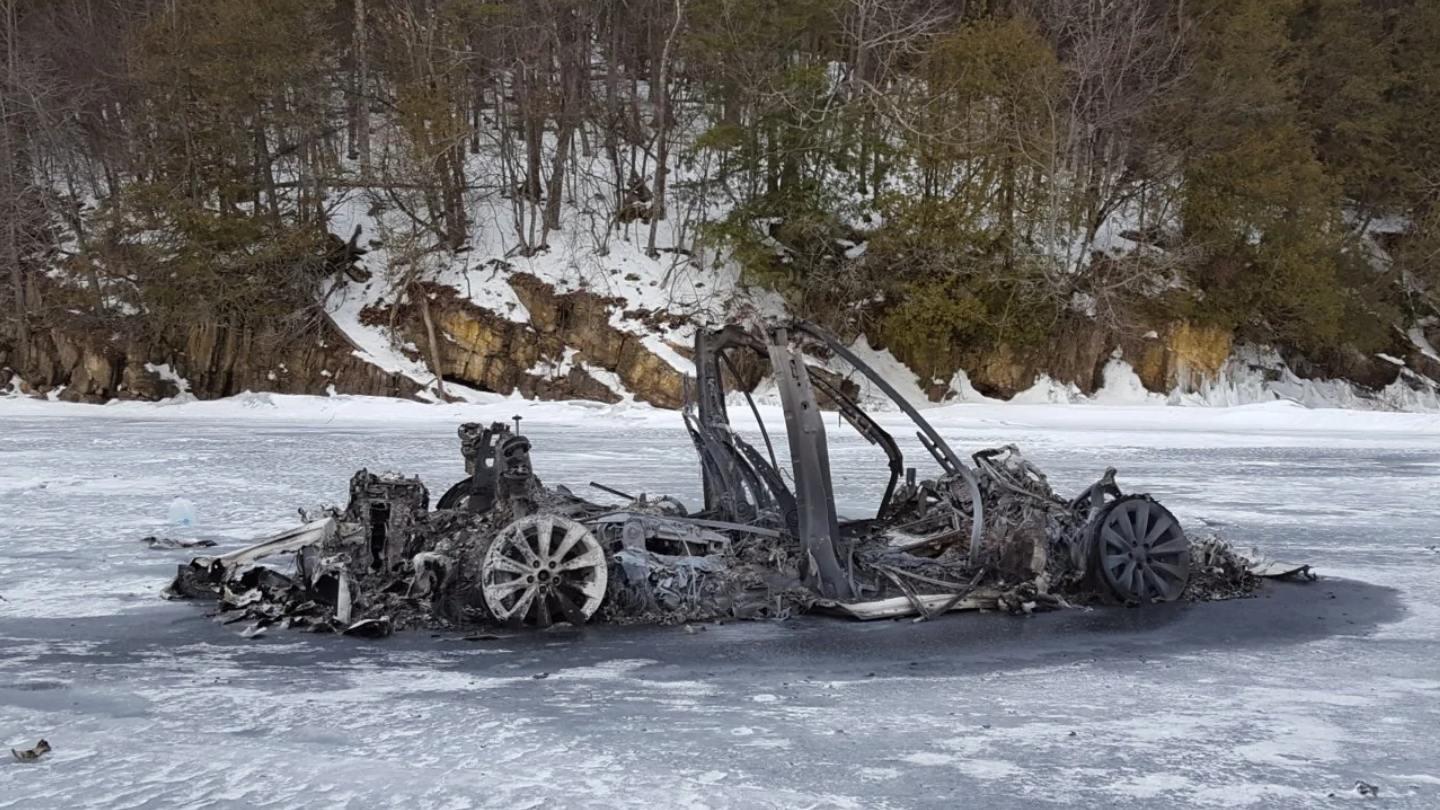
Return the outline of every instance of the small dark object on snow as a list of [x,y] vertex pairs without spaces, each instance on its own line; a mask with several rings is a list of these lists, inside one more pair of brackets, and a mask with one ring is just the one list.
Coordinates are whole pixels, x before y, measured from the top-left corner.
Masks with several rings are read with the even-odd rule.
[[343,631],[344,635],[368,638],[383,638],[389,636],[393,631],[393,625],[387,616],[376,619],[365,619],[352,624]]
[[512,637],[508,635],[502,635],[491,633],[476,633],[464,636],[461,640],[468,641],[498,641],[508,639]]
[[178,566],[176,578],[161,594],[165,599],[198,599],[202,598],[215,599],[220,595],[219,582],[225,572],[215,570],[212,564],[204,558],[196,558],[187,564]]
[[216,541],[205,539],[179,539],[167,537],[148,536],[141,539],[150,549],[163,550],[199,548],[213,547],[217,545]]
[[[461,424],[458,434],[467,477],[447,489],[431,512],[428,490],[418,478],[359,470],[351,479],[348,506],[305,515],[308,523],[238,550],[180,565],[166,596],[215,599],[221,621],[381,638],[396,629],[547,628],[561,621],[577,627],[593,619],[685,625],[692,634],[710,620],[778,618],[813,610],[865,620],[916,616],[923,621],[953,610],[1004,611],[1018,616],[1094,602],[1128,604],[1230,598],[1254,593],[1263,577],[1313,578],[1307,566],[1252,561],[1218,538],[1187,536],[1174,515],[1149,495],[1124,493],[1111,469],[1072,499],[1055,494],[1044,474],[1011,445],[962,456],[880,375],[828,331],[799,321],[753,333],[734,325],[695,336],[695,379],[687,382],[682,420],[699,459],[704,502],[693,511],[675,499],[591,483],[624,504],[590,502],[564,486],[544,486],[533,470],[530,440],[519,433],[521,421]],[[848,521],[837,515],[822,402],[884,454],[889,478],[873,516]],[[790,465],[782,466],[758,408],[744,395],[760,427],[763,453],[730,428],[725,374],[737,380],[734,353],[770,367],[784,411]],[[927,480],[907,463],[895,439],[851,398],[855,383],[807,362],[807,355],[845,361],[907,417],[939,472]],[[284,573],[263,563],[282,554],[294,556]]]
[[1378,798],[1380,791],[1380,787],[1367,783],[1363,781],[1357,780],[1351,791],[1358,796],[1364,798]]
[[18,761],[23,762],[33,762],[37,761],[53,749],[46,739],[41,739],[33,748],[27,749],[11,749],[12,756]]

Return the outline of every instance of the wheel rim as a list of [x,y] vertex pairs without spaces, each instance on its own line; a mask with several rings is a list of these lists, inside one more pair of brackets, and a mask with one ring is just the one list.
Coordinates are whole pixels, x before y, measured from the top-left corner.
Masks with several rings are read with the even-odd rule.
[[579,522],[549,514],[524,518],[509,525],[498,534],[487,550],[482,563],[483,596],[489,609],[498,621],[506,623],[525,623],[544,628],[558,619],[576,625],[583,624],[598,610],[606,590],[608,572],[604,552],[595,536]]
[[1117,596],[1128,601],[1172,601],[1180,596],[1187,582],[1190,557],[1189,542],[1175,517],[1163,507],[1147,498],[1134,498],[1115,502],[1101,517],[1097,530],[1096,544],[1097,562],[1104,581]]

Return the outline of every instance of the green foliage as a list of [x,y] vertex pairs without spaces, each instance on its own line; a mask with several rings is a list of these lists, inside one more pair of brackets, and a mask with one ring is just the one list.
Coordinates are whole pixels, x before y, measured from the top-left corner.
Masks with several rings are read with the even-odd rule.
[[1374,13],[1365,0],[1307,0],[1295,17],[1292,27],[1298,50],[1299,119],[1313,136],[1317,156],[1350,200],[1383,207],[1393,202],[1399,166],[1392,134],[1402,111],[1388,101],[1398,79],[1390,60],[1390,38],[1381,15]]
[[276,151],[304,149],[314,144],[329,115],[325,69],[332,56],[323,30],[333,3],[308,0],[181,0],[172,14],[158,14],[138,32],[131,57],[142,104],[137,178],[103,207],[102,223],[111,265],[136,284],[143,307],[158,319],[210,318],[238,324],[281,317],[312,305],[324,235],[314,215],[320,200],[301,195],[295,204],[284,204],[276,190],[278,166]]
[[132,279],[139,294],[138,305],[160,324],[204,320],[240,325],[280,319],[313,305],[323,269],[324,242],[313,228],[292,226],[259,217],[239,217],[197,206],[158,185],[137,185],[130,190],[124,208],[108,205],[101,213],[103,244],[101,249],[112,272]]
[[1199,318],[1229,323],[1260,339],[1272,339],[1312,348],[1330,346],[1339,338],[1344,296],[1339,286],[1338,265],[1344,242],[1340,219],[1342,183],[1324,165],[1299,103],[1289,24],[1295,5],[1261,0],[1217,3],[1197,13],[1200,46],[1192,79],[1184,89],[1190,115],[1177,121],[1186,130],[1178,136],[1183,153],[1182,217],[1186,239],[1202,259],[1190,272],[1202,298],[1195,308]]
[[807,185],[808,195],[795,186],[779,194],[757,200],[752,207],[740,208],[707,228],[704,238],[712,245],[724,249],[741,269],[743,280],[781,292],[796,311],[810,317],[827,319],[849,309],[866,295],[857,276],[845,273],[845,239],[857,235],[843,226],[839,213],[846,209],[819,186]]
[[[1054,133],[1045,104],[1061,82],[1060,67],[1054,50],[1034,26],[1021,18],[976,20],[938,39],[926,53],[919,70],[926,88],[917,100],[923,113],[905,134],[921,168],[942,171],[948,175],[968,169],[967,182],[980,186],[1000,170],[990,165],[975,177],[974,162],[1013,161],[1048,150]],[[932,193],[948,193],[953,186],[925,189]]]
[[692,148],[698,151],[709,150],[720,152],[727,152],[743,148],[747,142],[745,129],[734,122],[718,121],[698,136],[692,144]]
[[1408,0],[1394,19],[1392,57],[1396,79],[1386,98],[1393,111],[1393,127],[1388,137],[1397,166],[1398,212],[1412,212],[1415,220],[1425,220],[1440,204],[1440,130],[1440,4],[1427,0]]
[[867,251],[861,261],[865,276],[885,292],[886,307],[879,323],[878,337],[919,372],[930,377],[945,377],[956,368],[960,349],[1004,344],[1019,349],[1039,344],[1058,317],[1060,311],[1038,263],[1012,254],[1004,227],[989,218],[985,209],[962,195],[944,199],[890,195],[881,200],[884,224],[870,235]]
[[223,205],[253,195],[256,173],[257,126],[285,131],[319,129],[327,114],[322,73],[330,55],[322,21],[332,2],[301,0],[188,0],[178,3],[175,14],[160,14],[138,34],[132,56],[135,78],[146,102],[142,162],[198,202]]
[[1440,206],[1429,210],[1425,216],[1414,224],[1411,231],[1395,251],[1396,269],[1401,279],[1401,295],[1406,313],[1417,319],[1440,315],[1440,295],[1435,294],[1440,288]]
[[848,192],[866,135],[855,114],[838,96],[827,48],[834,40],[845,6],[837,0],[699,0],[687,9],[690,24],[680,48],[689,70],[705,79],[696,89],[715,111],[709,127],[686,147],[691,153],[708,152],[719,158],[715,179],[742,192],[724,219],[705,228],[705,239],[728,252],[749,281],[779,290],[800,311],[814,316],[850,308],[865,295],[842,270],[844,265],[842,239],[853,235],[845,225],[854,207]]
[[985,333],[984,327],[990,319],[987,307],[954,276],[906,282],[896,290],[898,303],[885,314],[880,324],[880,337],[898,357],[909,359],[917,372],[926,377],[937,377],[953,370],[952,354],[955,346],[969,343]]

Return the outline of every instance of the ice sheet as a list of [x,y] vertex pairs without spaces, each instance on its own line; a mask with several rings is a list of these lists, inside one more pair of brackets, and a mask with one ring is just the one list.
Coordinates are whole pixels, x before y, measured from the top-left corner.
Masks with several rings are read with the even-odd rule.
[[[1431,506],[1440,483],[1440,439],[1435,416],[1313,411],[1279,405],[1224,409],[969,405],[931,410],[940,431],[962,451],[1017,440],[1063,492],[1074,491],[1114,464],[1124,487],[1153,492],[1189,526],[1212,525],[1275,556],[1311,562],[1330,580],[1264,600],[1189,609],[1056,614],[1031,620],[987,615],[862,627],[826,620],[681,629],[605,628],[470,643],[416,633],[378,643],[279,632],[252,642],[203,618],[203,605],[163,603],[157,593],[186,552],[151,551],[137,540],[164,528],[175,497],[195,502],[193,535],[218,540],[219,552],[296,522],[294,507],[343,498],[350,473],[361,466],[420,474],[437,494],[464,473],[453,428],[459,420],[523,416],[541,479],[582,488],[592,478],[627,491],[672,492],[693,505],[700,491],[687,438],[672,412],[501,399],[455,407],[367,399],[264,396],[209,403],[92,407],[0,399],[0,744],[27,746],[46,736],[56,751],[36,766],[0,765],[0,807],[586,806],[748,807],[1327,806],[1360,779],[1380,785],[1386,806],[1422,808],[1440,804],[1440,679],[1433,666],[1440,653],[1440,543]],[[884,485],[878,451],[836,429],[831,442],[841,512],[864,515]],[[928,466],[894,414],[883,414],[915,465]]]

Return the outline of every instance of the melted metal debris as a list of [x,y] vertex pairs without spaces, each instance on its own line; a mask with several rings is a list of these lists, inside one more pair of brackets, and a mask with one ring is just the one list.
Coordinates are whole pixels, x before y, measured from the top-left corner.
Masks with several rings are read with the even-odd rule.
[[27,749],[10,749],[14,759],[20,762],[33,762],[37,761],[52,751],[52,747],[46,739],[41,739],[34,747]]
[[[847,547],[865,598],[848,602],[822,598],[804,584],[802,547],[792,535],[755,526],[715,527],[687,520],[672,500],[640,500],[616,510],[580,499],[564,488],[546,489],[533,478],[481,513],[461,507],[430,511],[428,493],[419,479],[360,470],[352,480],[348,507],[308,513],[309,522],[230,554],[196,558],[180,568],[167,596],[216,600],[222,623],[242,625],[245,637],[258,637],[271,627],[379,638],[405,628],[445,629],[535,623],[501,619],[486,600],[487,553],[510,523],[539,514],[572,521],[584,534],[605,538],[603,598],[593,615],[610,622],[672,624],[721,619],[783,618],[814,610],[866,620],[906,616],[931,617],[953,610],[985,610],[1024,614],[1080,604],[1117,602],[1095,575],[1072,562],[1086,554],[1074,546],[1095,532],[1073,505],[1053,496],[1042,477],[1000,478],[985,472],[978,481],[988,519],[977,564],[972,564],[963,541],[971,535],[966,500],[938,498],[923,487],[903,494],[891,521],[857,525]],[[1245,597],[1255,592],[1265,576],[1313,576],[1307,566],[1288,566],[1244,556],[1213,534],[1187,539],[1191,570],[1181,598],[1199,601]],[[490,558],[490,564],[507,568],[529,563],[519,545],[516,553]],[[1032,470],[1014,448],[1002,448],[1005,470]],[[522,546],[537,554],[541,544],[537,536]],[[551,620],[569,620],[562,607],[555,609]],[[579,558],[567,553],[559,556],[566,565]]]
[[145,543],[149,549],[161,550],[204,548],[215,547],[217,542],[207,539],[182,539],[154,536],[143,537],[140,542]]
[[[923,481],[905,465],[894,440],[845,395],[842,384],[806,367],[785,328],[772,330],[765,341],[731,327],[696,338],[697,379],[683,416],[701,462],[706,502],[693,513],[673,497],[632,496],[598,483],[593,488],[626,501],[617,507],[584,499],[564,487],[545,487],[532,471],[529,440],[504,423],[462,425],[458,432],[467,475],[430,506],[429,492],[419,479],[359,470],[352,479],[347,507],[304,512],[305,524],[225,555],[198,557],[180,568],[167,596],[216,600],[221,622],[243,624],[249,638],[278,626],[378,638],[404,628],[579,625],[589,621],[677,623],[726,618],[781,618],[812,610],[865,619],[916,616],[918,621],[954,610],[990,610],[1021,614],[1092,603],[1122,604],[1236,598],[1255,593],[1264,577],[1315,578],[1308,566],[1283,564],[1241,554],[1215,535],[1188,537],[1174,515],[1149,496],[1122,493],[1112,469],[1072,500],[1056,495],[1044,474],[1013,446],[981,451],[964,463],[898,394],[895,401],[917,424],[922,443],[941,468],[937,477]],[[890,482],[873,519],[842,522],[837,518],[817,392],[889,459]],[[782,471],[762,422],[765,455],[729,430],[721,369],[738,350],[761,351],[776,371],[791,451],[790,468]],[[884,391],[889,387],[832,337],[814,327],[794,327],[854,364]]]

